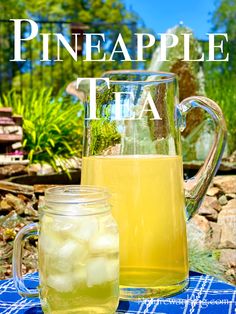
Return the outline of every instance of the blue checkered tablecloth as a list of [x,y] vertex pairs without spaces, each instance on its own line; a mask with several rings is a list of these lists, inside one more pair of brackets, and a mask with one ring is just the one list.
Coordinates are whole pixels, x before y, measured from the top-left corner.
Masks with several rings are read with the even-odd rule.
[[[147,314],[151,313],[168,314],[217,314],[236,313],[236,288],[233,286],[218,280],[210,276],[191,272],[190,275],[190,283],[188,289],[184,292],[170,298],[152,299],[146,299],[142,301],[135,302],[121,301],[118,308],[117,313],[128,313]],[[14,313],[37,314],[42,314],[39,299],[35,298],[29,299],[21,297],[16,292],[12,278],[11,280],[0,281],[0,313],[12,314]],[[38,283],[38,275],[36,274],[30,274],[25,277],[25,282],[28,287],[36,287]]]

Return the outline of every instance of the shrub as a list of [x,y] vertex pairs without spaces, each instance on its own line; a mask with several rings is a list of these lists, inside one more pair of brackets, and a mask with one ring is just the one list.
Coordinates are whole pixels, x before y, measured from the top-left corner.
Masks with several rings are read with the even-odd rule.
[[65,160],[73,156],[80,156],[82,148],[82,132],[83,124],[82,105],[78,102],[73,102],[71,97],[63,95],[62,91],[55,96],[52,96],[52,89],[46,88],[34,90],[33,91],[25,90],[20,95],[13,91],[2,95],[0,106],[12,107],[14,113],[23,116],[23,123],[24,137],[23,146],[28,158],[31,163],[50,163],[56,171],[65,170]]
[[226,121],[228,132],[228,144],[230,153],[236,149],[236,113],[235,109],[236,103],[236,97],[235,88],[236,76],[227,71],[225,71],[222,73],[214,71],[209,71],[206,75],[206,95],[218,103],[222,110]]

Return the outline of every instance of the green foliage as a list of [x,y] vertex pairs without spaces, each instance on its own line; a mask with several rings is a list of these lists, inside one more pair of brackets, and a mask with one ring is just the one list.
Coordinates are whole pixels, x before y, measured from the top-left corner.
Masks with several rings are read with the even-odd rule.
[[1,0],[0,3],[0,19],[11,19],[18,18],[22,17],[23,19],[22,13],[26,12],[26,8],[24,2],[24,1],[13,0],[9,0],[7,1]]
[[194,271],[214,276],[219,278],[225,280],[224,274],[226,270],[219,262],[217,258],[217,252],[211,251],[210,251],[206,249],[205,250],[201,249],[197,243],[194,244],[196,245],[190,245],[189,250],[189,258],[190,268],[193,272]]
[[221,107],[225,117],[229,135],[228,142],[230,152],[236,150],[236,114],[235,110],[236,102],[235,86],[236,78],[235,70],[236,62],[236,45],[235,47],[236,39],[236,21],[235,17],[236,5],[236,0],[216,0],[216,8],[212,15],[213,31],[217,32],[226,32],[228,35],[229,41],[227,45],[225,45],[225,51],[229,52],[229,62],[206,62],[205,67],[206,95],[216,101]]
[[225,279],[224,275],[226,270],[226,269],[219,261],[219,252],[210,248],[205,246],[205,235],[203,231],[194,223],[191,220],[187,222],[188,245],[189,255],[189,262],[191,270],[218,277],[218,278]]
[[213,29],[214,32],[221,32],[219,33],[225,32],[229,35],[228,36],[229,41],[227,45],[225,45],[229,54],[229,62],[221,62],[221,65],[229,71],[235,72],[236,60],[236,20],[235,16],[236,8],[236,1],[234,0],[217,0],[216,3],[216,8],[212,15],[212,19]]
[[[0,17],[5,18],[28,18],[38,21],[61,21],[72,22],[86,25],[85,33],[105,33],[106,42],[105,46],[107,60],[108,59],[118,34],[121,32],[128,49],[131,49],[133,33],[138,32],[138,29],[132,29],[132,25],[141,20],[136,14],[127,10],[122,0],[68,0],[64,2],[51,0],[40,0],[36,1],[26,0],[11,0],[7,1],[0,1]],[[18,89],[22,88],[32,88],[32,83],[34,88],[45,86],[52,85],[56,93],[65,83],[69,83],[79,76],[82,77],[98,77],[105,71],[113,69],[115,62],[83,62],[84,56],[78,57],[78,61],[74,61],[63,46],[60,47],[62,62],[56,61],[57,45],[57,40],[55,36],[49,36],[49,59],[55,61],[43,62],[39,62],[42,56],[42,36],[39,35],[31,41],[27,41],[22,44],[22,58],[26,60],[32,60],[31,66],[34,77],[33,83],[29,73],[29,65],[24,62],[11,62],[9,70],[9,61],[13,56],[13,43],[9,44],[9,33],[13,34],[13,22],[5,23],[1,23],[1,28],[0,41],[2,44],[2,77],[6,77],[8,80],[3,80],[2,89],[9,88],[7,83],[9,79],[9,73],[13,74],[13,87]],[[39,33],[62,33],[70,43],[71,34],[71,23],[65,23],[60,25],[55,23],[50,24],[44,23],[39,25]],[[123,58],[122,54],[115,54],[116,69],[132,68],[131,62],[119,62]],[[22,23],[23,33],[29,33],[29,27],[28,23]],[[100,59],[104,53],[100,53],[100,56],[93,53],[93,59]],[[145,56],[150,53],[145,51]]]
[[102,153],[104,150],[116,144],[120,143],[120,134],[117,132],[116,125],[115,121],[109,121],[105,118],[101,118],[100,120],[94,120],[90,122],[91,137],[90,150],[90,154],[95,155]]
[[41,163],[46,162],[52,165],[55,170],[66,170],[64,161],[68,158],[81,155],[83,120],[81,114],[79,118],[78,112],[82,110],[82,106],[78,103],[73,103],[69,97],[63,96],[62,92],[52,98],[52,89],[43,88],[43,89],[29,92],[23,91],[22,96],[13,91],[2,95],[0,106],[12,107],[15,114],[19,114],[23,116],[24,142],[23,141],[24,150],[28,153],[28,158],[32,163],[39,162]]
[[[91,72],[94,73],[93,77],[101,77],[104,71],[111,70],[111,62],[104,62],[101,67],[101,62],[83,62],[82,66],[79,59],[78,62],[71,60],[71,56],[67,53],[63,52],[64,58],[63,64],[60,62],[56,62],[52,65],[43,65],[43,68],[38,64],[34,66],[33,71],[33,89],[39,89],[43,86],[53,86],[54,93],[61,89],[65,82],[69,83],[75,80],[79,77],[92,77]],[[30,88],[31,81],[31,77],[29,72],[20,75],[18,70],[14,76],[12,84],[14,89],[20,92],[21,88],[26,89]],[[120,69],[131,68],[130,62],[124,62],[123,66],[121,61],[120,63],[117,63],[116,70]],[[33,51],[35,55],[34,59],[37,60],[36,52],[38,53],[37,49]]]
[[235,39],[236,37],[236,22],[235,18],[236,6],[236,1],[234,0],[219,0],[215,3],[217,3],[217,7],[212,16],[212,21],[214,26],[214,30],[222,30],[227,32],[229,36],[230,39]]
[[222,73],[211,71],[206,72],[206,84],[205,82],[206,95],[217,103],[218,103],[222,110],[226,121],[228,132],[228,143],[230,152],[236,150],[236,113],[235,109],[236,103],[236,96],[235,89],[236,75],[229,72]]
[[114,146],[119,143],[120,143],[121,137],[117,129],[116,121],[111,121],[111,111],[112,105],[109,104],[113,101],[114,96],[113,92],[115,90],[113,85],[109,90],[105,85],[101,85],[97,92],[97,114],[98,120],[91,120],[88,122],[89,134],[90,138],[89,151],[91,155],[97,155],[103,152],[110,147]]
[[0,19],[17,18],[27,18],[53,20],[67,20],[84,23],[89,23],[93,21],[97,22],[106,20],[107,22],[112,23],[128,18],[129,20],[132,15],[127,11],[123,2],[116,0],[69,0],[65,1],[45,0],[39,0],[35,1],[27,0],[13,0],[3,1],[0,1]]
[[69,0],[62,2],[63,1],[47,0],[40,0],[36,1],[26,0],[21,0],[17,2],[21,2],[24,3],[27,10],[26,12],[30,12],[33,17],[37,17],[55,20],[61,19],[62,20],[78,21],[84,23],[89,23],[92,21],[97,22],[102,21],[106,21],[112,23],[119,21],[125,18],[129,18],[129,15],[122,1],[112,0]]

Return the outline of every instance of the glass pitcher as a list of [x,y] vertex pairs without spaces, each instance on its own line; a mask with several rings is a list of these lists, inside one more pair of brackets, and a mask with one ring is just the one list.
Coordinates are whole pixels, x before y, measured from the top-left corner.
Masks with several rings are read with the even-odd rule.
[[[82,164],[82,184],[97,185],[108,187],[112,194],[113,215],[118,223],[120,234],[120,297],[126,299],[167,296],[177,293],[187,286],[189,272],[186,233],[186,211],[189,218],[199,206],[221,159],[226,139],[226,126],[221,110],[215,102],[205,97],[196,96],[188,98],[179,103],[178,98],[178,86],[175,74],[167,73],[140,71],[113,71],[104,74],[104,78],[109,78],[109,82],[98,81],[96,95],[96,119],[89,119],[90,106],[85,102],[85,121],[84,148]],[[215,124],[215,132],[214,143],[204,164],[195,177],[188,180],[184,183],[181,147],[181,132],[185,127],[186,114],[196,107],[200,107],[210,114]]]

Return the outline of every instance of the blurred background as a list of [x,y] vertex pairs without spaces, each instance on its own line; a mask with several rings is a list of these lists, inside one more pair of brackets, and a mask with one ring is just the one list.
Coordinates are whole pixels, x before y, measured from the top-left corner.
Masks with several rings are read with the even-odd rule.
[[[13,113],[23,117],[24,138],[21,151],[30,162],[47,162],[57,169],[62,166],[61,159],[81,155],[82,127],[82,117],[75,114],[80,105],[76,99],[71,97],[65,92],[67,85],[78,77],[99,77],[104,71],[114,69],[147,69],[177,72],[180,88],[180,100],[188,96],[199,94],[203,94],[215,100],[222,108],[227,122],[228,132],[228,140],[225,156],[230,156],[236,149],[235,77],[236,59],[236,21],[235,17],[236,7],[236,0],[230,0],[186,1],[170,2],[150,0],[145,3],[140,0],[69,0],[62,2],[57,2],[50,0],[31,1],[27,0],[1,0],[0,5],[0,89],[1,107],[13,107]],[[133,34],[137,32],[144,32],[154,34],[158,40],[158,33],[170,32],[179,35],[180,42],[177,48],[171,49],[168,55],[169,62],[158,62],[158,48],[154,47],[145,50],[145,62],[121,62],[122,54],[115,54],[116,62],[83,62],[85,52],[83,40],[79,40],[77,44],[78,52],[78,62],[74,61],[67,51],[61,45],[61,58],[65,61],[61,62],[54,61],[57,57],[57,40],[49,35],[49,61],[43,62],[38,61],[42,58],[42,36],[38,35],[36,39],[23,43],[22,58],[28,60],[24,62],[9,62],[13,57],[14,23],[8,20],[14,18],[29,18],[37,21],[39,28],[39,33],[62,33],[74,49],[75,44],[71,34],[88,32],[95,33],[105,33],[107,42],[106,47],[108,55],[119,32],[123,35],[131,57],[136,57],[136,43]],[[183,135],[184,159],[188,161],[204,159],[212,141],[211,131],[213,127],[211,121],[199,111],[189,119],[189,126]],[[226,32],[229,37],[229,42],[224,49],[230,53],[229,62],[182,62],[183,50],[183,41],[180,34],[184,32],[194,33],[191,42],[191,58],[198,58],[204,51],[206,61],[208,56],[208,32]],[[190,132],[204,120],[204,124],[200,128],[205,130],[205,134],[199,135],[198,131]],[[30,25],[26,22],[23,26],[23,36],[29,35]],[[60,119],[62,114],[68,119],[63,125]],[[218,54],[218,58],[224,57]]]

